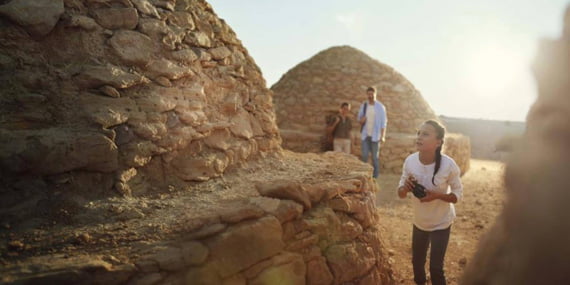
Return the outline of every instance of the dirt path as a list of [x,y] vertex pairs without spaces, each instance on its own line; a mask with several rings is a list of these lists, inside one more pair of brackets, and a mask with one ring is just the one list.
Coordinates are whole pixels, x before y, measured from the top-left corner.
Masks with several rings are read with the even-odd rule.
[[[502,163],[494,161],[478,160],[471,160],[471,168],[462,178],[464,189],[464,199],[456,205],[457,218],[452,228],[450,241],[446,256],[445,267],[448,284],[457,284],[466,264],[470,260],[481,237],[492,225],[503,207],[504,195],[503,173],[504,167]],[[399,180],[399,175],[383,175],[379,182],[380,190],[377,194],[377,201],[381,222],[381,229],[386,247],[390,253],[394,270],[395,278],[400,284],[414,284],[411,261],[411,246],[412,216],[410,199],[399,199],[395,191]]]

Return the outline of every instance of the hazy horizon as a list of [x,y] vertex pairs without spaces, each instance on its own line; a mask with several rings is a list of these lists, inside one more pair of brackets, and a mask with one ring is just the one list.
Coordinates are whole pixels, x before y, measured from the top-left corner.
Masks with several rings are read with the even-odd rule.
[[240,1],[226,0],[210,0],[214,11],[230,25],[261,69],[269,88],[278,81],[287,71],[321,51],[334,46],[349,45],[364,52],[373,58],[394,68],[408,79],[419,91],[438,115],[467,118],[516,121],[524,121],[529,108],[536,97],[536,88],[531,67],[540,38],[557,38],[561,34],[563,14],[569,1],[553,0],[545,2],[532,0],[514,1],[508,0],[499,2],[488,0],[473,2],[447,0],[419,1],[410,0],[392,1],[363,0],[350,2],[335,0],[328,1],[314,0],[309,2],[294,0],[283,3],[259,0]]

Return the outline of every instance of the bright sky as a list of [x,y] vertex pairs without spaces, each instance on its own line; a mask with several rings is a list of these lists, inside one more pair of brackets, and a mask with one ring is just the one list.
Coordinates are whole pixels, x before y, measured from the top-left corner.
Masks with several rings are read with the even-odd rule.
[[469,1],[447,0],[309,0],[270,1],[266,0],[209,0],[215,12],[230,25],[261,69],[269,87],[278,81],[285,72],[319,52],[332,46],[349,45],[361,50],[376,59],[395,68],[415,85],[437,114],[458,117],[519,121],[523,121],[530,106],[536,97],[536,86],[530,69],[540,38],[558,38],[562,29],[563,15],[569,0],[485,0]]

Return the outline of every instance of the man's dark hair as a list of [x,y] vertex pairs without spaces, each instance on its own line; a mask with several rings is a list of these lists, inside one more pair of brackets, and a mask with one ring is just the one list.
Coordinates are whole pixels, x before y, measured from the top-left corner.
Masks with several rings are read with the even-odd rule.
[[346,102],[343,102],[340,107],[342,108],[346,106],[349,107],[350,107],[350,104]]
[[372,87],[368,87],[367,89],[367,93],[369,91],[374,91],[372,92],[376,93],[376,88]]

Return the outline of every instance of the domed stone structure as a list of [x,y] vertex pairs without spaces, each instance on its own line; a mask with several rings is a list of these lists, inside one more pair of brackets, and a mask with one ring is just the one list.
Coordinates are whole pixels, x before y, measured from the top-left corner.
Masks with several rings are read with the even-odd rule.
[[[340,46],[327,49],[299,64],[284,74],[280,80],[271,87],[275,94],[274,99],[278,125],[280,129],[284,147],[298,152],[319,152],[328,149],[324,142],[324,129],[329,117],[337,113],[342,102],[349,102],[352,106],[352,117],[355,118],[361,103],[366,100],[366,88],[373,85],[378,90],[377,99],[385,105],[388,117],[387,140],[381,151],[380,157],[382,172],[400,173],[404,157],[414,151],[413,136],[418,126],[427,119],[438,119],[434,112],[415,87],[406,78],[391,67],[372,58],[361,51],[349,46]],[[469,167],[470,148],[468,138],[461,135],[450,135],[445,144],[445,152],[453,156],[465,173]],[[353,149],[353,154],[359,155],[360,149]],[[353,135],[358,138],[357,129]]]
[[0,8],[0,284],[274,284],[275,277],[285,284],[394,284],[389,261],[380,236],[370,167],[351,157],[345,158],[332,155],[300,154],[282,150],[274,115],[271,91],[267,89],[259,69],[229,26],[218,18],[209,4],[201,0],[2,0]]
[[[46,175],[84,171],[106,174],[101,177],[123,177],[113,186],[120,192],[139,191],[128,187],[129,179],[161,180],[146,174],[155,170],[174,173],[169,179],[188,181],[203,181],[220,175],[229,167],[259,153],[279,150],[279,134],[275,125],[270,93],[265,88],[265,83],[258,68],[227,25],[205,10],[191,13],[185,11],[190,4],[180,1],[156,1],[159,9],[145,1],[65,1],[54,1],[13,1],[0,7],[0,13],[17,24],[30,17],[37,18],[36,12],[29,15],[20,13],[23,6],[29,10],[42,9],[46,19],[62,18],[46,37],[27,24],[2,29],[2,37],[5,41],[1,56],[3,73],[2,134],[3,145],[11,145],[0,153],[3,173]],[[29,41],[28,33],[36,39]],[[57,9],[49,9],[57,3]]]

